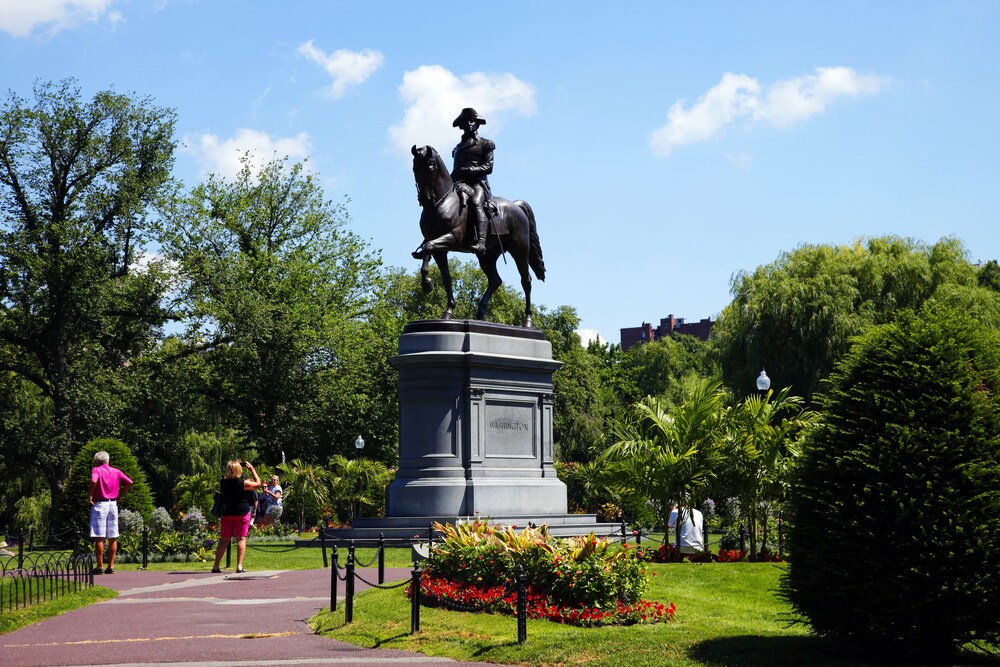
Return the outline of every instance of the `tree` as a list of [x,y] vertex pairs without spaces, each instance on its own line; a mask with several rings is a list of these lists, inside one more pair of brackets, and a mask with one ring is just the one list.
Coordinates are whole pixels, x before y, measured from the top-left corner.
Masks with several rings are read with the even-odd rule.
[[[365,389],[350,376],[359,366],[353,362],[370,337],[365,319],[372,309],[380,278],[380,259],[347,225],[347,208],[325,200],[317,181],[300,165],[277,159],[255,171],[246,155],[241,173],[232,181],[213,175],[168,213],[164,236],[164,252],[179,265],[183,297],[188,306],[185,345],[205,356],[211,370],[202,389],[226,415],[226,423],[236,423],[271,461],[283,451],[290,457],[314,456],[331,445],[319,438],[330,426],[313,421],[324,417],[312,408],[326,400],[365,406],[356,393]],[[354,425],[364,413],[337,414]]]
[[821,405],[825,412],[823,423],[809,433],[797,469],[790,506],[794,520],[789,531],[790,565],[783,587],[785,596],[818,633],[870,652],[953,663],[954,651],[969,641],[997,646],[1000,639],[1000,506],[1000,336],[963,312],[940,306],[928,306],[917,313],[909,312],[863,335],[830,376]]
[[346,506],[348,522],[352,522],[357,517],[361,515],[362,508],[366,507],[377,511],[384,508],[386,489],[394,475],[395,469],[389,468],[380,462],[364,458],[349,458],[339,454],[330,459],[331,498],[340,506]]
[[151,348],[167,315],[160,306],[168,284],[161,263],[143,263],[145,246],[150,237],[154,203],[167,192],[172,164],[174,113],[148,101],[105,91],[84,102],[74,80],[35,84],[33,102],[10,93],[0,109],[0,369],[10,378],[36,386],[48,416],[47,437],[30,450],[27,462],[43,472],[51,489],[53,511],[57,510],[70,464],[80,443],[96,435],[116,433],[121,427],[119,417],[124,408],[119,390],[127,360]]
[[736,494],[748,519],[751,558],[756,556],[759,532],[758,527],[767,525],[767,507],[785,498],[792,464],[798,453],[798,441],[804,430],[817,421],[818,413],[802,409],[802,398],[790,395],[790,388],[784,388],[776,394],[769,390],[766,395],[750,395],[733,407],[728,414],[729,439],[723,466],[724,486]]
[[872,326],[889,322],[904,308],[918,308],[945,286],[962,286],[977,289],[975,269],[967,262],[963,245],[955,239],[944,239],[930,246],[908,239],[884,237],[862,240],[848,246],[805,245],[781,255],[776,262],[735,276],[732,285],[733,298],[713,327],[712,340],[722,367],[724,383],[739,397],[750,393],[762,368],[781,385],[790,386],[809,403],[820,382],[847,351],[852,338]]
[[[691,381],[682,403],[668,413],[665,404],[659,398],[647,397],[633,405],[629,412],[613,424],[616,442],[605,451],[600,460],[610,471],[622,496],[630,493],[659,503],[666,542],[670,512],[673,505],[695,506],[712,478],[714,469],[720,458],[723,439],[724,394],[718,381],[704,380]],[[680,542],[681,522],[676,522],[676,544]]]
[[282,503],[284,507],[299,512],[298,529],[300,533],[305,529],[307,516],[318,517],[321,510],[328,503],[330,488],[330,475],[328,471],[319,466],[308,464],[299,459],[276,465],[281,477],[283,494]]

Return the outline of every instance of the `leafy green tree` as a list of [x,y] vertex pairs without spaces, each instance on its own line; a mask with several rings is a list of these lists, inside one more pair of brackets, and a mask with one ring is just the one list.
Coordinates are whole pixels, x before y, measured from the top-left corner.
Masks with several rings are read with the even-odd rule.
[[[178,264],[184,298],[189,305],[185,344],[204,353],[211,370],[203,391],[226,413],[225,422],[236,425],[261,447],[266,457],[274,461],[282,450],[291,458],[314,454],[328,444],[318,440],[322,427],[311,421],[318,413],[308,408],[324,399],[353,401],[360,386],[350,376],[358,366],[352,363],[369,337],[364,319],[371,310],[380,278],[380,260],[361,238],[349,230],[347,208],[324,200],[322,190],[303,165],[276,159],[255,171],[245,155],[242,170],[232,182],[213,174],[167,215],[164,237],[164,253]],[[332,385],[338,391],[324,394]]]
[[805,245],[781,255],[776,262],[756,269],[753,273],[737,273],[732,285],[733,299],[713,327],[712,339],[723,370],[724,383],[739,397],[753,391],[754,380],[763,367],[778,384],[789,386],[809,403],[818,385],[850,347],[850,340],[870,327],[891,321],[901,309],[918,308],[946,285],[976,288],[976,272],[967,260],[965,249],[957,239],[944,239],[930,246],[909,239],[884,237],[862,240],[847,246]]
[[103,438],[96,438],[81,446],[74,459],[66,482],[65,501],[59,510],[54,530],[61,533],[68,530],[77,529],[81,530],[84,536],[88,536],[91,504],[89,500],[89,492],[94,455],[101,450],[109,453],[110,465],[120,469],[133,481],[133,485],[118,501],[118,508],[138,512],[147,522],[154,509],[151,492],[147,483],[145,474],[127,444],[119,440]]
[[996,292],[1000,292],[1000,265],[994,258],[981,266],[977,274],[977,282],[979,286],[988,288]]
[[963,312],[938,306],[901,314],[892,323],[869,330],[855,344],[831,376],[822,400],[824,422],[808,434],[797,468],[790,504],[794,519],[789,534],[791,561],[784,587],[786,597],[817,633],[835,638],[858,649],[899,658],[955,663],[954,651],[968,642],[1000,646],[1000,523],[1000,336]]
[[[660,399],[648,397],[633,405],[627,414],[613,424],[616,442],[605,451],[600,460],[614,478],[617,487],[622,496],[632,494],[655,501],[660,505],[662,525],[667,540],[669,517],[673,505],[697,505],[713,476],[721,455],[724,432],[724,393],[718,381],[702,379],[690,382],[682,403],[668,412],[668,406]],[[680,542],[681,522],[676,522],[676,544]]]
[[802,398],[790,395],[790,388],[784,388],[776,394],[769,390],[766,395],[750,395],[734,406],[728,413],[729,440],[722,467],[725,486],[737,496],[748,521],[751,557],[756,556],[759,537],[759,527],[767,525],[767,509],[785,498],[792,464],[799,451],[798,442],[805,429],[818,420],[818,413],[802,409]]
[[49,436],[28,451],[28,463],[42,471],[49,483],[54,510],[58,508],[66,477],[79,444],[92,436],[120,431],[122,369],[128,360],[153,346],[166,315],[160,304],[168,285],[161,263],[143,263],[155,203],[167,191],[172,164],[174,113],[143,100],[105,90],[86,102],[72,79],[56,83],[36,83],[31,102],[11,92],[0,107],[0,369],[36,387],[47,407]]

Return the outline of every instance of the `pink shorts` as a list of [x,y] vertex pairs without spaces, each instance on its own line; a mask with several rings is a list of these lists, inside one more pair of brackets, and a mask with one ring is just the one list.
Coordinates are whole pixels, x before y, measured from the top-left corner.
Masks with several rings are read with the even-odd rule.
[[247,537],[252,516],[248,513],[241,516],[222,516],[220,522],[221,538],[232,538],[241,539]]

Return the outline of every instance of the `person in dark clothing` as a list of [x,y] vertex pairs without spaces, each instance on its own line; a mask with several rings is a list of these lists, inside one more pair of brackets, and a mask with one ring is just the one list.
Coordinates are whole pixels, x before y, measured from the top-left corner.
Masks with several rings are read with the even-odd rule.
[[262,484],[257,472],[251,463],[244,462],[253,477],[253,481],[242,479],[243,469],[240,460],[228,461],[225,475],[220,481],[220,492],[223,498],[224,510],[220,522],[220,540],[216,552],[212,573],[221,573],[220,564],[223,555],[233,539],[237,539],[237,573],[244,573],[244,559],[246,548],[246,541],[251,519],[250,492],[255,492]]

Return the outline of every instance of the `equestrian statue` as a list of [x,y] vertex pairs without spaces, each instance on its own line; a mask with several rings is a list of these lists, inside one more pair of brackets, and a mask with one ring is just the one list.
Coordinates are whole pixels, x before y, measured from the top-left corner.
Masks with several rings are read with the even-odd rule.
[[465,108],[452,124],[463,131],[462,139],[453,151],[454,169],[449,173],[443,159],[432,146],[412,147],[413,167],[421,212],[420,227],[424,241],[412,255],[421,261],[422,290],[428,294],[434,287],[429,275],[429,261],[432,256],[440,270],[448,301],[442,319],[451,319],[455,305],[448,260],[448,252],[474,252],[489,283],[478,304],[476,319],[486,320],[490,298],[502,283],[497,268],[497,260],[504,253],[510,253],[519,271],[525,300],[524,327],[532,327],[531,284],[530,268],[538,279],[544,281],[545,271],[533,210],[525,201],[493,198],[487,177],[493,170],[494,142],[478,136],[478,128],[487,122],[473,108]]

